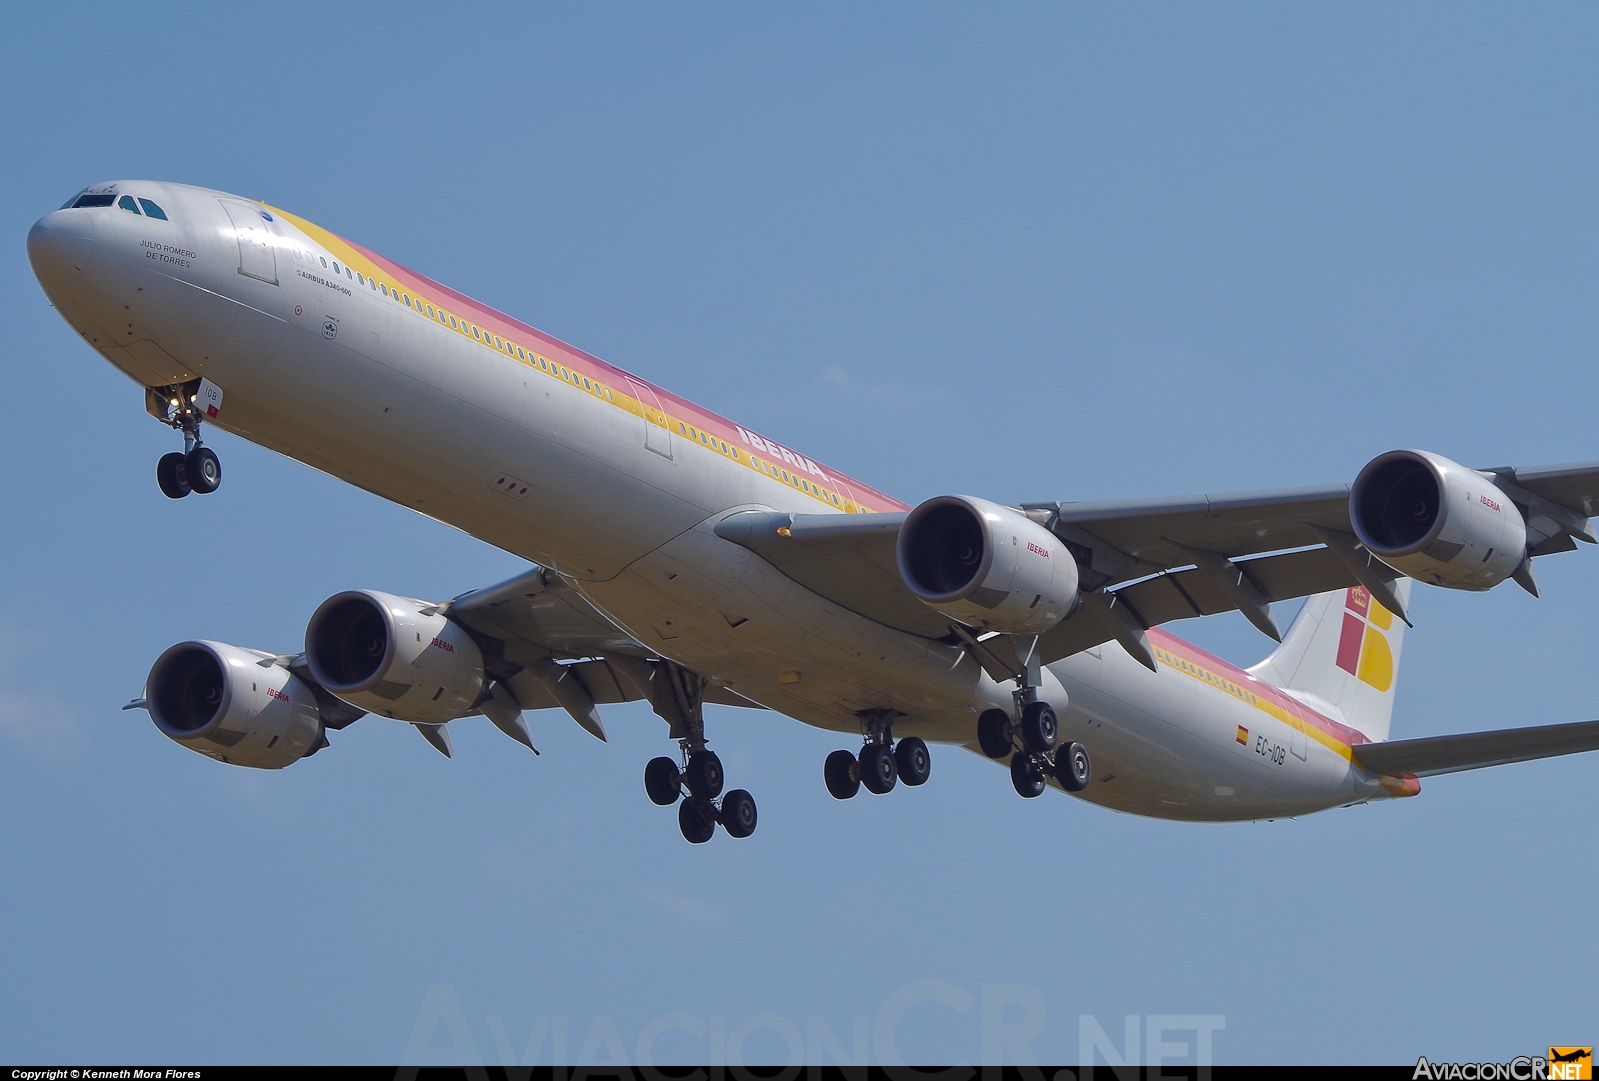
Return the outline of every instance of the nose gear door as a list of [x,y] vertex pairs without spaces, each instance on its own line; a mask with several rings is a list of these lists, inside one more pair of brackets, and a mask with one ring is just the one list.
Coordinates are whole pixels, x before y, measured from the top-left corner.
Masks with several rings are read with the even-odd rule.
[[262,213],[255,207],[235,202],[221,201],[234,228],[239,248],[239,273],[274,285],[278,284],[274,249],[271,236],[266,229]]

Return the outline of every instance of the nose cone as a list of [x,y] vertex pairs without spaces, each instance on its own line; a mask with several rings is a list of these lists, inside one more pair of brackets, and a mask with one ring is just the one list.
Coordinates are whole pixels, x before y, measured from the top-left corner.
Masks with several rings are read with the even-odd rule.
[[48,292],[52,286],[63,285],[78,277],[88,265],[94,246],[94,212],[86,209],[66,209],[53,212],[38,220],[29,232],[27,245],[30,262],[38,279]]

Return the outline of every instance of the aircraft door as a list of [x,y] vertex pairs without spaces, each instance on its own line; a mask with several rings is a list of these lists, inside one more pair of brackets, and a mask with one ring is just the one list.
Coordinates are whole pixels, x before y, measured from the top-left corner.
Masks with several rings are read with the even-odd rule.
[[673,456],[670,431],[666,426],[666,418],[658,397],[653,388],[630,377],[625,377],[633,396],[638,400],[646,415],[644,419],[644,435],[646,448],[670,460]]
[[1299,709],[1295,709],[1290,722],[1290,751],[1294,756],[1302,761],[1307,760],[1308,750],[1308,739],[1306,731],[1307,723],[1301,715]]
[[278,284],[272,238],[266,229],[262,214],[256,207],[234,202],[222,201],[236,234],[239,250],[239,273],[274,285]]

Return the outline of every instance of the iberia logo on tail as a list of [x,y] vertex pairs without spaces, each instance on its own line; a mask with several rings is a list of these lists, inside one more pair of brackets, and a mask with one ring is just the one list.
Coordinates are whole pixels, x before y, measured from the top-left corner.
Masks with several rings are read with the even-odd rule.
[[1392,650],[1384,633],[1392,627],[1393,615],[1382,605],[1374,600],[1365,588],[1357,586],[1347,590],[1343,623],[1336,661],[1337,666],[1381,692],[1391,689],[1394,677],[1394,663]]

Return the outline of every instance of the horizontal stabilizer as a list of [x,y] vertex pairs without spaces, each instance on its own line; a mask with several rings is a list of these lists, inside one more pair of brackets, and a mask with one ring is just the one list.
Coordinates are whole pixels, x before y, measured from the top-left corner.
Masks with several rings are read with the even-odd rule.
[[1420,738],[1357,745],[1353,753],[1367,769],[1383,774],[1426,776],[1450,773],[1504,764],[1546,758],[1599,749],[1599,719],[1583,722]]

